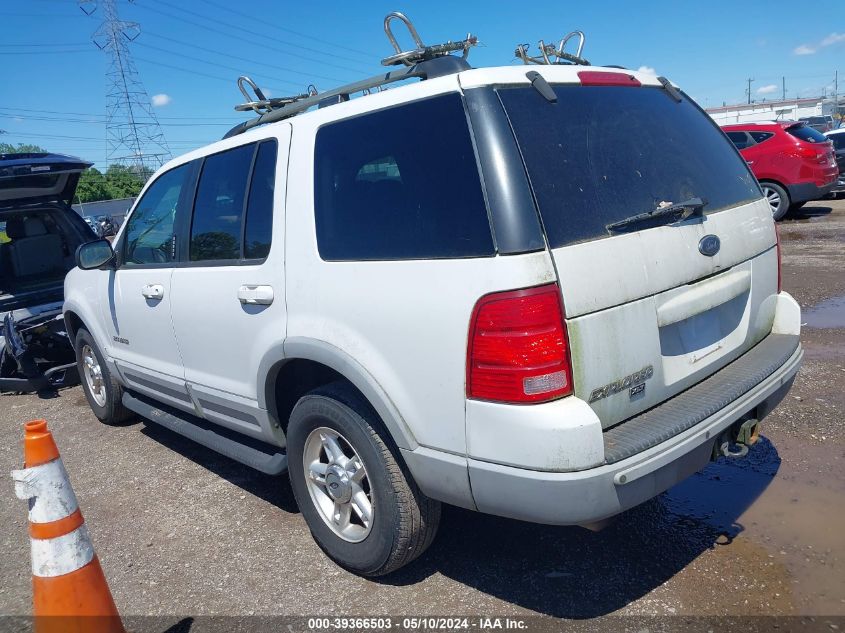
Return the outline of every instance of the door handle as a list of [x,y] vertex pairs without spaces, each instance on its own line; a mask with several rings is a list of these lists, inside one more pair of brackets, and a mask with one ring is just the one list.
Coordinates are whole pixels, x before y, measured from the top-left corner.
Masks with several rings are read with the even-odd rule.
[[272,304],[274,298],[274,294],[272,286],[266,285],[242,285],[239,289],[237,295],[240,302],[246,305],[268,305]]
[[141,292],[144,297],[148,299],[155,300],[159,300],[163,299],[164,295],[164,289],[163,285],[159,284],[148,284],[143,287]]

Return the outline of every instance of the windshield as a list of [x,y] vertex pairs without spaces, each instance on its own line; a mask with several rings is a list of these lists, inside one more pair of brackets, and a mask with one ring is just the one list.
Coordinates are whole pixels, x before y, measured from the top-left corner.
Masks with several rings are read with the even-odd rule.
[[731,143],[707,115],[684,97],[679,104],[664,89],[602,86],[556,86],[557,103],[550,103],[531,87],[502,88],[498,91],[516,135],[549,240],[552,248],[611,235],[606,227],[636,214],[695,198],[707,199],[706,213],[711,213],[761,198],[756,181]]
[[826,142],[829,139],[813,128],[803,124],[787,128],[787,132],[791,135],[805,142],[816,143]]

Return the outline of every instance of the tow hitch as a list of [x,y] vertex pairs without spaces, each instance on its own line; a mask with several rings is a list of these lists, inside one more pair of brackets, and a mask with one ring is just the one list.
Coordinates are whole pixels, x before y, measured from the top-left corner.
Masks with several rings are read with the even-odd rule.
[[759,439],[760,422],[755,418],[749,418],[736,423],[727,429],[719,436],[714,444],[712,458],[714,460],[721,456],[732,458],[740,458],[746,456],[750,446],[754,445]]

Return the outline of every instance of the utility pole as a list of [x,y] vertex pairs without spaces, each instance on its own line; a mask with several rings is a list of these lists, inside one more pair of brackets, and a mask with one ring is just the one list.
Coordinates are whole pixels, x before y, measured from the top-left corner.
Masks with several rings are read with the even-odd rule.
[[786,101],[786,93],[785,80],[785,76],[782,76],[782,100]]
[[109,63],[107,72],[106,105],[107,120],[106,127],[107,152],[106,159],[107,165],[117,164],[129,166],[144,182],[157,169],[172,157],[148,95],[144,88],[129,51],[129,44],[140,35],[140,25],[136,22],[123,21],[118,17],[117,0],[78,0],[79,7],[90,16],[100,7],[103,20],[91,39],[97,47],[108,55]]
[[749,78],[745,81],[747,81],[747,90],[746,88],[747,102],[750,105],[752,101],[751,96],[751,84],[754,80],[753,78]]

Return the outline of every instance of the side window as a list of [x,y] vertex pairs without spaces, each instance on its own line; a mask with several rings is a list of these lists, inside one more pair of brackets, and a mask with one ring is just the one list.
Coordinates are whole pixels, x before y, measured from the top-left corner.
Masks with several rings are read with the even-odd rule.
[[241,257],[241,228],[248,177],[256,144],[249,144],[209,156],[204,161],[196,195],[190,235],[189,260],[194,261],[219,260],[235,260]]
[[461,97],[455,93],[394,107],[326,125],[317,132],[315,146],[315,217],[319,254],[325,260],[392,260],[492,256],[495,251],[476,160]]
[[768,132],[764,132],[757,131],[753,132],[749,132],[750,135],[755,142],[756,143],[760,143],[772,137],[774,133]]
[[750,141],[746,132],[728,132],[727,134],[730,139],[737,148],[737,149],[742,150],[754,144]]
[[245,226],[244,250],[243,257],[247,259],[264,259],[270,251],[273,219],[273,210],[276,163],[277,155],[277,144],[275,140],[262,142],[259,146],[250,183]]
[[191,176],[191,164],[184,164],[165,173],[152,183],[136,206],[127,222],[124,265],[128,266],[146,264],[164,264],[174,261],[176,252],[175,243],[174,224],[178,206],[182,197],[182,191]]

